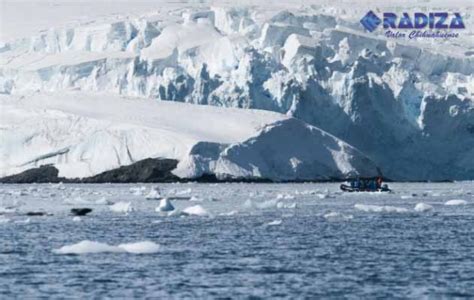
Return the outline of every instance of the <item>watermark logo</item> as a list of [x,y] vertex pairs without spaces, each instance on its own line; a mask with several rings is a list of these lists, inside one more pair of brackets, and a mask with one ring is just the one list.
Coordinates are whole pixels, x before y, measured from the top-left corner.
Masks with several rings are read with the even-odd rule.
[[369,32],[375,31],[382,22],[385,36],[389,38],[407,38],[411,39],[418,38],[455,38],[459,36],[458,30],[466,28],[462,17],[459,12],[450,13],[446,12],[431,12],[427,13],[419,12],[409,13],[405,12],[398,14],[391,12],[384,12],[381,20],[373,11],[369,11],[360,21],[363,27]]
[[381,22],[381,20],[373,11],[369,11],[360,21],[360,22],[367,31],[372,32],[376,29]]

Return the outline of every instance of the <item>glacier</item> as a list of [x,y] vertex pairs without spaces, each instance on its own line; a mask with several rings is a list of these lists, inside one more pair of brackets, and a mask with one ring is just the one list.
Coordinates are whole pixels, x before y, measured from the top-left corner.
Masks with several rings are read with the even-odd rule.
[[324,180],[357,176],[375,176],[379,174],[377,166],[361,152],[339,139],[319,129],[289,116],[264,110],[213,107],[129,97],[104,93],[90,93],[70,91],[61,93],[36,93],[21,96],[0,95],[2,114],[0,121],[0,133],[1,177],[14,174],[44,165],[53,164],[59,171],[59,176],[67,178],[84,178],[150,158],[171,158],[179,161],[178,167],[173,172],[181,178],[198,178],[205,175],[213,175],[222,180],[243,178],[281,181],[292,180]]
[[[260,3],[248,6],[198,5],[164,6],[133,14],[122,14],[52,27],[23,37],[5,38],[0,42],[0,87],[2,111],[2,176],[9,175],[43,163],[54,163],[65,177],[88,176],[148,157],[176,158],[180,162],[174,174],[193,179],[209,172],[219,177],[262,177],[276,180],[319,179],[340,178],[357,174],[375,175],[380,170],[386,177],[397,180],[457,180],[474,178],[474,63],[472,33],[468,28],[457,41],[395,40],[384,37],[382,33],[366,33],[357,21],[367,10],[362,4],[350,10],[337,4],[313,5],[282,4],[269,7]],[[184,102],[188,105],[171,106],[163,101]],[[472,14],[466,13],[467,24]],[[194,122],[182,122],[185,117]]]

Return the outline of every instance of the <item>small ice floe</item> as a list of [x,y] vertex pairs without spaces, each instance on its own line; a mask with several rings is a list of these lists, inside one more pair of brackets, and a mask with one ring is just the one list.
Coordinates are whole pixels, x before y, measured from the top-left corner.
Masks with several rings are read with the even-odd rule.
[[190,215],[203,216],[207,216],[210,214],[200,205],[196,205],[194,206],[188,207],[183,210],[183,213]]
[[150,191],[145,197],[146,199],[150,200],[154,200],[161,199],[162,197],[160,190],[158,187],[152,187]]
[[112,202],[104,197],[102,197],[98,199],[85,199],[81,197],[77,197],[73,198],[68,198],[64,200],[64,203],[68,204],[77,205],[108,205],[112,204]]
[[353,219],[353,215],[347,215],[337,212],[332,212],[328,213],[323,216],[326,220],[331,221],[345,221]]
[[314,195],[319,192],[317,191],[319,190],[302,190],[304,191],[299,192],[301,191],[295,191],[295,194],[298,195]]
[[190,197],[189,201],[200,202],[204,201],[204,199],[197,196],[191,196],[191,199]]
[[328,194],[321,193],[317,193],[314,195],[320,199],[324,199],[328,198]]
[[133,211],[133,206],[132,208],[131,202],[117,202],[110,206],[109,207],[111,211],[119,213],[128,213]]
[[237,210],[233,210],[229,212],[220,213],[219,216],[233,216],[238,214],[238,211]]
[[66,188],[66,186],[62,183],[64,182],[60,182],[54,186],[52,186],[59,190],[65,190]]
[[10,222],[10,219],[0,215],[0,224],[4,224]]
[[193,189],[189,188],[184,190],[178,191],[176,191],[175,194],[176,196],[185,195],[191,194],[192,190]]
[[167,213],[168,218],[169,217],[185,217],[189,215],[189,214],[177,209],[170,211]]
[[411,195],[403,195],[399,197],[402,199],[410,199],[414,197]]
[[443,205],[451,206],[466,205],[467,203],[467,201],[466,200],[458,199],[452,199],[454,200],[450,200],[444,203],[446,204]]
[[142,196],[146,189],[145,185],[140,187],[131,187],[129,190],[133,195],[138,196]]
[[414,210],[418,212],[425,212],[433,210],[433,207],[430,205],[423,203],[419,203],[415,206]]
[[27,218],[23,220],[19,220],[14,223],[23,224],[27,224],[31,222],[31,219],[29,218]]
[[267,209],[276,207],[279,202],[277,199],[272,199],[267,201],[259,202],[255,203],[255,206],[260,209]]
[[278,194],[276,198],[279,199],[294,199],[295,197],[289,194]]
[[280,201],[278,203],[277,201],[276,207],[280,209],[294,209],[298,206],[297,205],[295,202],[291,203],[287,203]]
[[150,254],[155,253],[159,251],[159,245],[153,242],[149,241],[144,241],[140,242],[132,243],[121,244],[117,246],[110,245],[94,241],[85,240],[78,243],[64,246],[58,249],[54,249],[52,253],[59,254],[77,254],[100,253],[121,253],[146,254]]
[[158,252],[160,247],[159,245],[153,242],[149,241],[141,241],[141,242],[122,244],[118,245],[118,247],[124,250],[129,253],[138,254],[150,254]]
[[93,202],[94,204],[101,205],[109,205],[113,204],[113,202],[109,200],[105,197],[102,197],[98,199]]
[[172,204],[170,200],[166,198],[164,198],[160,200],[160,203],[158,207],[156,207],[155,211],[158,212],[166,212],[173,211],[175,208]]
[[25,196],[29,194],[26,190],[12,190],[8,192],[9,195],[14,196]]
[[251,199],[247,199],[244,203],[243,206],[248,209],[249,209],[254,207],[254,204],[252,200]]
[[16,208],[14,207],[0,207],[0,214],[3,214],[12,213],[16,212]]
[[396,213],[403,213],[408,212],[408,209],[399,207],[389,206],[368,205],[363,204],[355,204],[354,207],[355,209],[366,212],[377,212]]
[[277,226],[282,224],[282,220],[280,219],[276,219],[278,220],[275,220],[265,224],[267,226]]
[[76,222],[80,222],[82,220],[81,217],[77,216],[76,216],[72,218],[72,221]]

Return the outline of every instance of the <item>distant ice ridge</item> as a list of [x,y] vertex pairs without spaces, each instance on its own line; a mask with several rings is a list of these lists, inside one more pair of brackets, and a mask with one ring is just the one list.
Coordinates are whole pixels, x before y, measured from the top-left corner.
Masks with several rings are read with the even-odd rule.
[[[194,178],[211,173],[219,178],[263,178],[275,180],[296,180],[342,178],[359,175],[374,176],[378,174],[377,166],[358,150],[328,133],[301,121],[281,114],[260,110],[221,108],[123,97],[111,94],[90,94],[82,92],[44,93],[25,96],[0,95],[1,120],[0,169],[4,176],[46,164],[53,164],[59,171],[59,175],[72,178],[90,176],[147,158],[170,158],[179,160],[178,166],[173,172],[181,178]],[[110,207],[113,211],[128,212],[132,207],[126,202],[119,202]],[[69,203],[84,203],[84,199],[65,200]],[[159,198],[157,190],[145,197]],[[106,204],[107,200],[103,199],[94,204]]]
[[[358,7],[348,9],[314,6],[285,5],[287,9],[257,7],[197,7],[157,14],[149,13],[139,17],[84,24],[75,27],[53,28],[32,37],[5,43],[0,47],[0,93],[22,95],[35,91],[60,91],[72,89],[91,92],[102,92],[217,106],[251,108],[270,110],[296,117],[333,135],[357,148],[373,160],[387,177],[394,179],[474,179],[474,75],[474,56],[467,49],[474,47],[469,27],[454,44],[449,41],[401,41],[387,40],[379,33],[365,33],[357,20],[367,12]],[[197,146],[210,152],[222,152],[207,144]],[[256,173],[246,168],[244,174]],[[466,23],[471,19],[470,14],[466,14]]]
[[153,242],[149,241],[144,241],[140,242],[132,243],[121,244],[117,246],[113,246],[108,244],[94,241],[85,240],[78,243],[64,246],[58,249],[54,249],[53,252],[57,254],[79,254],[102,253],[118,253],[123,252],[137,254],[151,254],[155,253],[159,251],[159,245]]

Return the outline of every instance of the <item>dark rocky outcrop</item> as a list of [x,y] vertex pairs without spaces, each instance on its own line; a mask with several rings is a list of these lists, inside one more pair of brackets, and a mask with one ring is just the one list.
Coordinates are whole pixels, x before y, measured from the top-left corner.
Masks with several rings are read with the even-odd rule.
[[149,158],[137,162],[127,166],[123,166],[119,168],[104,172],[94,176],[81,179],[81,183],[118,183],[141,182],[175,182],[181,179],[170,172],[177,167],[178,161],[173,159],[155,159]]
[[58,177],[58,169],[52,165],[45,165],[13,175],[0,178],[0,183],[56,183],[60,182],[69,183],[117,183],[146,182],[172,182],[183,181],[179,178],[170,172],[177,167],[178,161],[173,159],[155,159],[149,158],[133,163],[133,164],[108,171],[90,177],[69,179],[71,178]]
[[63,181],[68,181],[64,178],[58,177],[58,169],[51,165],[44,165],[37,168],[27,170],[18,174],[13,175],[0,178],[0,183],[57,183]]
[[74,208],[72,209],[71,210],[71,214],[75,216],[84,216],[93,211],[92,210],[91,208]]
[[29,216],[53,216],[51,215],[53,214],[39,211],[31,211],[33,212],[28,212],[24,215]]

